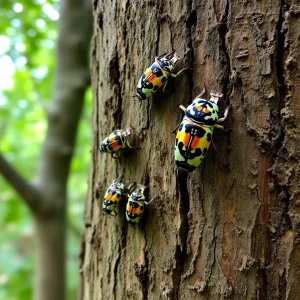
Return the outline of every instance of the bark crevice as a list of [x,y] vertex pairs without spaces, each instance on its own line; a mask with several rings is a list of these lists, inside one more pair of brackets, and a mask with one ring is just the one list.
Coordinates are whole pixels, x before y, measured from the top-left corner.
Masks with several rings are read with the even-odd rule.
[[117,100],[115,106],[116,107],[112,115],[115,121],[115,125],[117,129],[121,128],[122,120],[122,89],[122,83],[120,80],[120,72],[119,55],[117,50],[115,50],[115,52],[114,56],[110,62],[109,70],[110,72],[110,78],[113,85],[116,90],[116,98]]
[[[160,91],[145,103],[134,105],[123,105],[122,120],[134,124],[141,148],[133,159],[126,157],[124,150],[125,165],[94,155],[95,179],[104,190],[105,179],[98,180],[100,174],[104,174],[111,180],[117,164],[124,175],[137,181],[151,184],[151,197],[158,196],[164,198],[147,208],[141,225],[143,232],[137,231],[133,234],[125,222],[120,233],[116,234],[115,226],[106,226],[105,220],[97,218],[95,209],[93,222],[102,224],[106,231],[100,233],[105,242],[121,238],[122,252],[117,272],[104,289],[98,292],[96,279],[92,284],[85,279],[86,287],[93,289],[99,298],[108,299],[118,296],[131,299],[189,299],[195,297],[200,299],[231,298],[262,298],[289,294],[294,284],[290,277],[297,272],[297,248],[292,246],[297,236],[296,232],[300,222],[295,203],[298,189],[295,182],[298,170],[294,164],[298,153],[291,151],[289,141],[295,144],[298,108],[297,103],[292,103],[293,91],[299,86],[297,74],[291,69],[299,60],[292,51],[292,43],[289,34],[293,34],[294,48],[298,46],[296,23],[290,28],[288,23],[299,19],[292,14],[286,15],[286,8],[281,9],[281,19],[278,20],[279,5],[284,6],[287,0],[271,3],[267,1],[224,1],[202,2],[190,0],[186,2],[178,1],[139,2],[128,6],[129,1],[111,3],[101,0],[94,15],[103,14],[103,30],[98,32],[99,52],[114,51],[117,39],[119,55],[120,78],[116,84],[122,83],[122,95],[131,95],[136,87],[130,81],[132,73],[148,62],[172,45],[178,53],[185,53],[184,57],[176,67],[183,64],[194,68],[189,77],[178,77],[173,81],[176,92],[169,95]],[[224,99],[221,110],[229,101],[233,106],[230,116],[231,127],[226,121],[223,125],[234,129],[221,140],[221,151],[208,153],[204,164],[187,179],[174,173],[174,137],[168,134],[175,125],[179,104],[192,101],[197,89],[201,90],[203,78],[207,81],[208,85],[224,93]],[[117,105],[117,99],[106,100],[107,95],[116,95],[115,84],[105,85],[108,60],[102,59],[100,69],[101,79],[97,73],[93,81],[102,88],[94,87],[96,98],[94,108],[99,119],[96,130],[115,126],[115,118],[111,117],[109,108]],[[110,267],[108,262],[116,260],[118,254],[113,251],[103,254],[103,261],[96,265],[103,283]],[[101,120],[103,106],[109,106],[107,115]],[[113,17],[116,9],[118,5],[120,22]],[[116,31],[123,32],[126,27],[126,34],[115,35]],[[93,248],[89,254],[93,263],[94,252]],[[216,131],[213,137],[217,141],[220,134]],[[125,72],[122,68],[128,62]],[[94,199],[88,199],[88,206]],[[96,270],[86,270],[87,274]]]
[[174,299],[180,299],[180,287],[183,274],[184,270],[185,260],[187,256],[187,240],[189,228],[188,217],[190,206],[189,192],[188,191],[187,184],[188,174],[179,171],[177,176],[177,180],[179,195],[179,206],[180,222],[180,226],[178,232],[178,244],[176,247],[175,254],[176,268],[173,272],[172,279],[173,277],[173,285],[174,289],[173,293]]
[[[228,104],[229,100],[229,97],[232,91],[233,86],[230,83],[230,78],[231,68],[230,57],[226,44],[226,38],[228,31],[229,33],[228,22],[228,18],[230,6],[230,1],[226,0],[225,10],[223,15],[218,25],[217,24],[217,29],[219,34],[220,42],[220,46],[225,57],[225,61],[226,67],[224,72],[224,76],[222,84],[222,91],[224,95],[225,100]],[[216,16],[218,16],[217,13]]]

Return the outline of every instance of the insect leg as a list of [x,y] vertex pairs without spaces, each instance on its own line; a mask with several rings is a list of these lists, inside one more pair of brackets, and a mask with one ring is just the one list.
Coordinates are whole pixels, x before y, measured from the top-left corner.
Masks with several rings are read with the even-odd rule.
[[127,147],[132,149],[137,148],[132,146],[129,144],[129,141],[126,141],[126,143]]
[[[117,216],[117,212],[115,210],[109,215],[113,216]],[[111,214],[114,212],[116,214]]]
[[169,59],[171,59],[173,57],[175,50],[173,50],[170,52],[169,53],[165,52],[164,53],[160,55],[155,57],[156,62],[157,60],[162,58],[165,57]]
[[226,109],[224,113],[224,114],[223,118],[218,119],[217,122],[218,123],[222,122],[227,118],[230,108],[231,110],[232,105],[230,104]]
[[129,143],[129,141],[127,141],[125,142],[127,147],[131,149],[141,149],[141,147],[133,146],[132,147]]
[[204,80],[203,90],[201,92],[196,98],[201,98],[207,91],[206,83]]
[[148,205],[154,200],[161,197],[157,196],[153,198],[148,202],[145,201],[145,204]]
[[183,72],[188,70],[192,70],[192,68],[185,68],[181,69],[178,73],[174,74],[175,73],[170,73],[169,76],[174,78],[178,76]]
[[126,193],[128,197],[128,194],[132,193],[136,186],[137,185],[136,182],[133,182],[128,185]]
[[222,125],[216,124],[212,126],[215,128],[223,129],[224,131],[224,127]]
[[163,92],[164,92],[168,82],[168,80],[166,80],[166,81],[163,88]]
[[213,141],[214,140],[211,141],[213,146],[216,151],[217,151],[216,147]]
[[120,160],[120,157],[116,156],[113,155],[116,153],[112,153],[112,157],[115,159]]
[[177,131],[181,123],[180,123],[175,127],[177,128],[175,128],[170,132],[176,134]]
[[182,111],[183,109],[183,112],[186,112],[186,108],[182,105],[180,105],[179,107]]
[[122,179],[124,177],[122,176],[121,176],[117,178],[112,182],[115,183]]
[[142,100],[141,96],[138,94],[130,96],[136,99],[133,99],[137,101],[138,100]]

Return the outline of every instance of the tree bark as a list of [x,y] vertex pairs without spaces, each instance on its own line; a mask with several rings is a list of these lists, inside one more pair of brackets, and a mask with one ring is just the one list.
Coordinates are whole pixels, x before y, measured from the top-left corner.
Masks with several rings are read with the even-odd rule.
[[[101,1],[94,1],[94,32],[92,58],[93,66],[92,81],[94,97],[92,166],[90,175],[88,196],[86,200],[85,228],[81,257],[82,289],[81,299],[286,299],[298,299],[300,262],[299,233],[300,224],[299,199],[299,130],[300,112],[298,99],[300,95],[299,62],[300,7],[298,1],[136,1]],[[183,117],[178,105],[187,106],[202,89],[204,80],[210,90],[222,91],[225,96],[221,108],[221,113],[230,102],[232,109],[224,127],[230,130],[224,132],[215,130],[214,139],[216,150],[211,147],[203,164],[189,176],[177,175],[174,159],[174,135],[170,134]],[[104,192],[113,180],[122,175],[126,184],[133,181],[150,186],[148,197],[160,196],[160,200],[153,201],[148,207],[142,224],[135,227],[128,225],[125,218],[125,200],[121,204],[116,218],[102,214],[102,203]],[[171,91],[159,92],[150,100],[135,102],[133,97],[139,77],[156,56],[174,48],[182,58],[175,68],[189,67],[194,69],[169,82],[168,87]],[[135,127],[135,142],[141,149],[124,151],[119,162],[98,151],[99,143],[115,128]]]

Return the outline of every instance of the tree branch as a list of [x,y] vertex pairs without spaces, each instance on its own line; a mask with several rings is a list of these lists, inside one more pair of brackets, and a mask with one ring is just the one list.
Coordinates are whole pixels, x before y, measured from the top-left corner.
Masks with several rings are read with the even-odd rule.
[[34,187],[22,177],[18,171],[14,169],[12,165],[7,161],[1,153],[0,154],[0,172],[6,180],[10,186],[12,186],[16,191],[18,193],[33,212],[38,210],[39,206],[40,199],[39,198],[39,194],[36,188]]

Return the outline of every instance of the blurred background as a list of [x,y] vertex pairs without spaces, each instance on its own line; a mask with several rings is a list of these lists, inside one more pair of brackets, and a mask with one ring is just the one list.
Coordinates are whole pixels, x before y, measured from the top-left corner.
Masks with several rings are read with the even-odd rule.
[[[47,120],[44,106],[51,102],[55,70],[56,54],[56,43],[58,36],[59,0],[26,0],[20,1],[0,0],[0,151],[9,163],[15,167],[20,174],[29,181],[33,180],[32,175],[37,172],[41,151],[47,128]],[[35,260],[34,247],[34,227],[31,213],[20,197],[0,174],[0,299],[10,300],[23,299],[32,299],[33,293]],[[84,108],[79,124],[74,155],[71,164],[67,188],[68,194],[67,217],[67,299],[76,299],[79,281],[78,262],[78,256],[80,249],[80,237],[83,230],[83,212],[84,200],[87,190],[88,168],[89,170],[91,132],[90,126],[91,106],[92,100],[90,87],[85,94]]]

